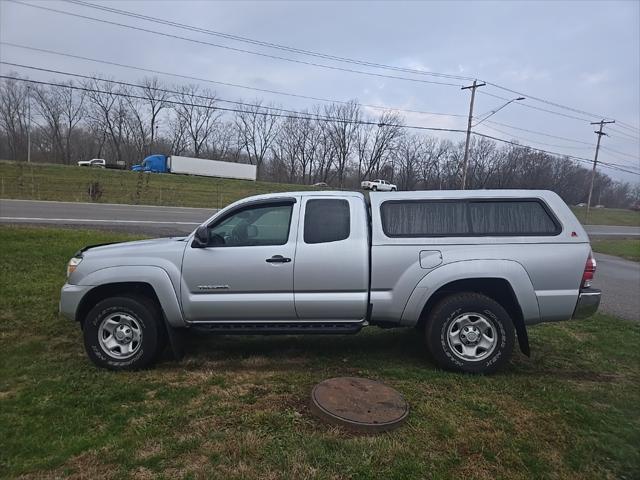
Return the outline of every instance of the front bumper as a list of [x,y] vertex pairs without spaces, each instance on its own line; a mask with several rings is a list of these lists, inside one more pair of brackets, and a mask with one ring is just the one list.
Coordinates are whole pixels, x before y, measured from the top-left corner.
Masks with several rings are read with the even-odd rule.
[[597,310],[599,306],[601,298],[601,292],[599,289],[589,288],[581,289],[576,307],[572,318],[577,319],[581,319],[586,318],[594,314]]
[[61,290],[59,306],[59,311],[62,315],[71,320],[76,320],[76,315],[79,304],[84,296],[93,286],[76,285],[70,284],[65,284]]

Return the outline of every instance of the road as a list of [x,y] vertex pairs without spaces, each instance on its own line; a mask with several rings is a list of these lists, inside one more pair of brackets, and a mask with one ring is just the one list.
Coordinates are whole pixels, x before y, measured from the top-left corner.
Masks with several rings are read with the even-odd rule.
[[614,256],[595,253],[597,265],[593,286],[603,291],[600,309],[613,315],[630,320],[640,320],[640,263],[619,258]]
[[62,202],[0,199],[0,223],[47,224],[68,226],[79,225],[94,228],[101,228],[153,235],[165,235],[189,233],[198,225],[215,213],[217,209],[205,209],[199,208],[85,203],[75,202]]
[[[141,233],[157,236],[189,233],[198,225],[215,213],[217,209],[84,203],[34,201],[26,200],[2,200],[0,202],[0,223],[48,224],[52,225],[77,226]],[[603,290],[602,310],[626,319],[640,320],[640,264],[604,254],[596,254],[598,265],[594,286]],[[586,226],[589,236],[640,236],[640,227],[602,226]]]
[[598,225],[588,225],[584,227],[590,237],[635,237],[640,236],[640,227],[632,226],[620,226]]

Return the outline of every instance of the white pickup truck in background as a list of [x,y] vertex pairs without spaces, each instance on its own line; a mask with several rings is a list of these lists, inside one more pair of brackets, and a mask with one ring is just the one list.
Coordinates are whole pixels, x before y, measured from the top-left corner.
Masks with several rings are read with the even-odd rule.
[[380,191],[397,191],[397,186],[386,181],[381,179],[377,179],[372,181],[365,181],[361,182],[361,187],[363,190]]
[[106,160],[102,159],[100,159],[94,158],[96,159],[78,161],[77,164],[79,166],[95,167],[100,168],[106,168]]

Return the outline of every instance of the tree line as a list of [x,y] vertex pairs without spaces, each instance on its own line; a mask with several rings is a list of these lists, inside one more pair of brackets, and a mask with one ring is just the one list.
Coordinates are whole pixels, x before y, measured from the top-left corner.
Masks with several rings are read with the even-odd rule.
[[[374,115],[355,101],[320,105],[301,112],[292,112],[261,101],[233,102],[219,99],[215,91],[196,85],[170,86],[153,77],[134,85],[93,78],[80,82],[40,84],[5,78],[0,83],[0,158],[24,161],[27,157],[27,132],[31,113],[31,161],[73,165],[79,160],[101,158],[131,166],[153,152],[255,164],[261,180],[307,184],[322,182],[336,188],[356,188],[363,179],[382,178],[397,184],[400,190],[460,188],[465,141],[453,141],[403,128],[403,118],[397,112],[387,111]],[[473,137],[469,157],[468,188],[537,188],[554,190],[568,203],[575,204],[586,201],[591,171],[573,160],[548,154],[525,146],[504,144],[483,137]],[[640,189],[597,172],[594,189],[594,202],[611,207],[627,207],[639,201]]]

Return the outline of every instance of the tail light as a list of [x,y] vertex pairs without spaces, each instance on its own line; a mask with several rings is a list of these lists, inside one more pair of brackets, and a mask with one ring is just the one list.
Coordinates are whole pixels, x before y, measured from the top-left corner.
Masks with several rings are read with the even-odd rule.
[[596,261],[591,251],[587,260],[585,267],[582,278],[582,288],[587,288],[591,287],[592,281],[594,277],[596,269]]

